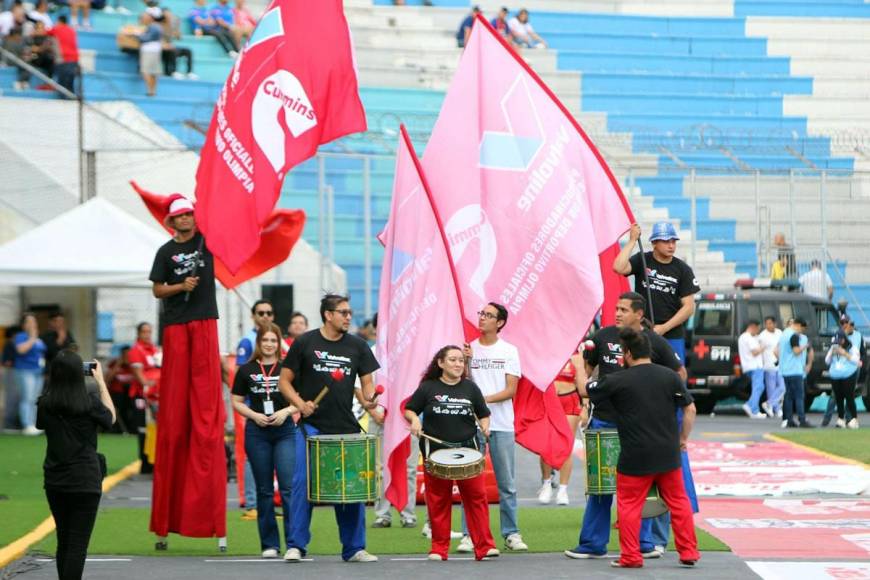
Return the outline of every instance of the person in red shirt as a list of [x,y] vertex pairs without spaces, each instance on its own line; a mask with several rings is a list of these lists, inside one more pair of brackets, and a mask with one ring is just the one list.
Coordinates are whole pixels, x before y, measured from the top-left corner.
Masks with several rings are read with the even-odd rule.
[[55,73],[59,84],[71,92],[75,92],[75,80],[79,73],[79,55],[77,41],[77,35],[75,29],[68,25],[68,18],[64,15],[60,15],[56,25],[46,33],[56,38],[59,47],[61,63],[55,66]]
[[158,396],[160,373],[160,349],[152,343],[153,326],[145,321],[137,325],[137,339],[127,356],[133,377],[128,393],[129,398],[132,403],[132,424],[135,428],[138,438],[139,455],[142,463],[140,473],[153,473],[153,467],[144,451],[145,436],[149,403],[156,404]]
[[135,426],[132,420],[133,411],[129,391],[134,378],[129,362],[130,346],[122,346],[119,352],[119,356],[108,363],[106,378],[110,395],[117,411],[117,419],[113,431],[120,433],[124,432],[135,433]]

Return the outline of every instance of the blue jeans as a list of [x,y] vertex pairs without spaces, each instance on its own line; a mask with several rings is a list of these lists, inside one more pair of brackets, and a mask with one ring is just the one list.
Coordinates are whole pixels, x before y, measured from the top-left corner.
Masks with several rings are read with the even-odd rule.
[[797,415],[800,423],[806,422],[805,413],[805,402],[804,379],[801,374],[796,376],[783,376],[786,388],[784,407],[783,414],[783,418],[792,424],[794,415]]
[[768,403],[775,414],[782,409],[781,397],[783,397],[785,390],[785,386],[783,378],[778,370],[764,370],[764,378],[766,389]]
[[[836,411],[836,400],[832,393],[829,397],[828,402],[826,408],[823,421],[825,423],[829,423],[833,417],[833,416]],[[844,420],[847,422],[853,419],[850,412],[847,407],[845,410],[845,415]]]
[[666,339],[674,351],[679,357],[680,362],[685,365],[685,337],[680,337],[678,338]]
[[280,549],[281,544],[275,515],[273,478],[276,473],[284,512],[284,529],[285,541],[289,544],[290,528],[291,495],[296,455],[297,428],[289,417],[282,426],[276,427],[260,427],[252,420],[247,421],[245,429],[245,449],[255,482],[258,528],[262,550],[273,548]]
[[[257,493],[254,475],[250,460],[248,457],[245,462],[243,470],[244,486],[244,496],[242,501],[244,509],[252,509],[257,506]],[[246,432],[247,430],[247,423],[251,422],[249,419],[246,423]]]
[[[501,537],[506,538],[511,534],[519,532],[517,518],[517,495],[515,483],[515,433],[507,431],[492,431],[490,434],[489,451],[499,494],[500,522]],[[462,526],[463,534],[468,535],[468,531],[465,519],[465,511],[462,509]]]
[[757,414],[761,411],[759,406],[761,396],[765,388],[765,379],[764,375],[765,371],[762,369],[756,369],[748,372],[751,380],[751,394],[748,403],[750,409],[753,414]]
[[20,397],[19,402],[19,417],[23,428],[34,427],[36,422],[36,402],[42,390],[43,382],[43,373],[41,369],[29,370],[31,369],[14,369],[14,375]]
[[[295,464],[292,488],[291,510],[291,522],[288,543],[288,548],[297,548],[305,555],[311,539],[310,525],[314,505],[308,502],[307,496],[308,490],[307,467],[307,437],[319,434],[318,430],[310,425],[303,425],[301,436],[296,436],[296,457],[300,459]],[[359,551],[365,549],[366,538],[365,519],[365,503],[360,503],[334,504],[335,517],[339,528],[339,535],[342,546],[342,559],[346,561]]]
[[[613,499],[613,495],[593,495],[588,497],[577,546],[572,551],[601,555],[606,554],[611,532],[611,515]],[[651,519],[642,520],[640,535],[640,546],[641,552],[651,552],[654,547],[651,537]],[[615,424],[597,419],[593,416],[588,429],[616,429]]]
[[20,429],[19,412],[20,395],[18,384],[13,369],[9,368],[3,373],[4,385],[5,388],[4,399],[5,406],[4,411],[3,428],[8,429]]

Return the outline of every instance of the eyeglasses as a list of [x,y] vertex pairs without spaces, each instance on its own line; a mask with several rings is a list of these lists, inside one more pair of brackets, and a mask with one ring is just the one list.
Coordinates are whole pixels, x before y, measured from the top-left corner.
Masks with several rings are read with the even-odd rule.
[[344,309],[340,310],[330,310],[333,312],[337,313],[342,316],[345,317],[352,317],[353,313],[353,310],[349,309]]
[[274,312],[272,311],[256,311],[255,313],[256,315],[261,317],[266,316],[274,316]]
[[485,318],[483,319],[493,320],[498,318],[498,314],[493,314],[489,312],[481,310],[477,312],[479,318]]

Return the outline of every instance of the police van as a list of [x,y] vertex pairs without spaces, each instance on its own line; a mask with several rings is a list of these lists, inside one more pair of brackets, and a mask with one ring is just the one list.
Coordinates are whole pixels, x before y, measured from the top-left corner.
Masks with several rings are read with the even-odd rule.
[[[759,288],[756,281],[738,281],[741,287],[715,292],[699,293],[696,297],[695,313],[687,326],[686,362],[689,391],[693,393],[699,413],[710,413],[718,401],[734,396],[747,400],[751,391],[750,379],[741,373],[738,349],[738,340],[748,320],[756,320],[763,325],[765,317],[774,316],[781,330],[789,319],[802,318],[809,324],[806,331],[814,352],[813,366],[806,380],[806,404],[808,409],[815,397],[831,388],[824,358],[839,327],[839,313],[831,303],[820,298],[784,289]],[[857,391],[864,396],[865,407],[869,401],[866,376],[869,361],[865,360]]]

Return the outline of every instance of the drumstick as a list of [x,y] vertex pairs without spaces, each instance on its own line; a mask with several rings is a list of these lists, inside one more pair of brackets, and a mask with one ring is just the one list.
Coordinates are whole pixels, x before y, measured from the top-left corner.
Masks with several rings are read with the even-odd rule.
[[327,393],[329,389],[326,385],[323,388],[318,394],[313,401],[314,405],[318,405],[323,398],[324,398]]
[[429,435],[425,433],[421,432],[419,436],[428,439],[433,442],[445,445],[449,445],[449,444],[442,440],[435,437]]

